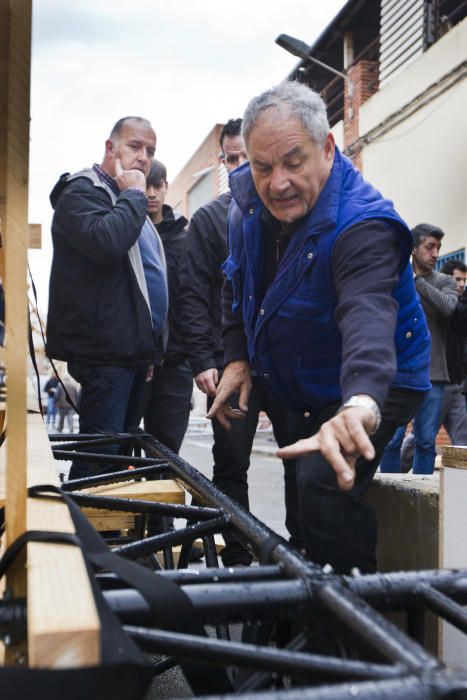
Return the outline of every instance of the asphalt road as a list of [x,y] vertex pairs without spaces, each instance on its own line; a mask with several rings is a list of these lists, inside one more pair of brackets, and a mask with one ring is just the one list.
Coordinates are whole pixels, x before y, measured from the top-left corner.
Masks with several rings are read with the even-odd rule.
[[[272,442],[267,434],[258,436],[255,440],[255,446],[264,452],[260,453],[254,451],[251,456],[251,461],[248,474],[250,510],[255,516],[279,534],[286,537],[287,533],[284,522],[285,517],[283,473],[283,463],[275,456],[266,454],[265,450],[274,451],[275,442]],[[211,442],[203,436],[201,437],[189,437],[185,439],[180,454],[183,458],[207,477],[212,478],[212,465]]]
[[[282,461],[267,452],[273,453],[275,443],[271,441],[268,434],[260,434],[255,440],[255,447],[259,452],[252,453],[248,477],[249,486],[250,510],[258,518],[279,534],[286,536],[284,521],[285,517],[283,477]],[[164,673],[155,679],[150,690],[144,700],[162,700],[168,698],[183,698],[192,697],[192,693],[179,669],[175,668]],[[210,479],[212,475],[212,467],[211,440],[209,436],[190,436],[185,439],[180,452],[181,457]],[[231,632],[234,638],[239,635],[239,626],[235,625]]]

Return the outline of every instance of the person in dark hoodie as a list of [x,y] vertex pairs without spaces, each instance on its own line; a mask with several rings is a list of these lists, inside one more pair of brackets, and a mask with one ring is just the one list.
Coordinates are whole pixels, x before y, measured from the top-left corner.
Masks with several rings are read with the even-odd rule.
[[[129,430],[137,421],[147,369],[161,357],[168,304],[165,260],[162,245],[151,221],[147,216],[146,179],[154,159],[156,136],[150,122],[140,117],[124,117],[116,123],[106,141],[103,161],[72,175],[63,174],[50,195],[55,210],[52,223],[53,257],[51,270],[47,330],[47,355],[51,358],[68,361],[68,372],[82,385],[80,403],[80,433],[117,433]],[[89,475],[89,464],[74,461],[69,478],[77,478]]]
[[168,329],[168,345],[161,364],[155,368],[153,378],[146,389],[147,395],[144,416],[145,430],[176,453],[179,452],[188,424],[193,384],[191,370],[185,355],[179,311],[180,295],[180,268],[185,246],[187,220],[165,203],[168,187],[166,167],[156,159],[151,168],[147,181],[148,214],[162,239],[167,265],[169,297]]

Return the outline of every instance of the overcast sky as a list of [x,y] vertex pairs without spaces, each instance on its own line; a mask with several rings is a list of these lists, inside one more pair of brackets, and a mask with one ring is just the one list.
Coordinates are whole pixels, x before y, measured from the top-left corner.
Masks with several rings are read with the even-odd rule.
[[277,34],[286,33],[312,44],[345,2],[337,0],[137,0],[33,0],[33,21],[29,222],[42,224],[42,251],[30,251],[30,263],[38,289],[40,309],[46,311],[48,280],[52,248],[50,235],[51,211],[48,194],[61,173],[80,169],[102,159],[105,139],[116,120],[129,113],[149,118],[157,133],[157,157],[167,165],[169,181],[173,179],[215,124],[242,115],[249,98],[285,78],[298,61],[274,43]]

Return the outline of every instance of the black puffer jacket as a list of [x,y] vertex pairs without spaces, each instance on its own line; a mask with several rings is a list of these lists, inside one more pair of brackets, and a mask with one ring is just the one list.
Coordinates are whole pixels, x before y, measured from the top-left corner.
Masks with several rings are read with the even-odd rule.
[[180,289],[181,267],[185,249],[187,219],[181,215],[173,212],[172,207],[163,204],[163,220],[156,227],[162,241],[166,258],[169,296],[169,309],[168,316],[169,326],[168,345],[164,357],[165,363],[178,364],[185,360],[185,344],[183,338],[183,325],[181,321],[180,309],[181,305]]
[[453,315],[451,318],[447,337],[446,354],[450,383],[461,384],[464,380],[466,376],[466,359],[467,337],[467,289],[465,289],[459,300]]
[[55,211],[52,224],[52,234],[54,249],[50,281],[47,327],[47,353],[49,357],[65,360],[76,360],[96,364],[134,365],[152,362],[157,350],[157,342],[153,334],[150,311],[142,292],[128,254],[140,234],[147,212],[147,199],[134,189],[120,192],[114,207],[111,192],[97,180],[92,180],[93,172],[85,170],[77,179],[68,180],[68,174],[61,177],[51,194],[51,201]]
[[182,318],[187,356],[190,362],[194,377],[206,369],[223,367],[223,346],[221,336],[222,304],[222,289],[224,277],[220,267],[228,255],[227,238],[227,216],[232,197],[231,193],[227,192],[198,209],[191,218],[187,236],[185,260],[182,272]]

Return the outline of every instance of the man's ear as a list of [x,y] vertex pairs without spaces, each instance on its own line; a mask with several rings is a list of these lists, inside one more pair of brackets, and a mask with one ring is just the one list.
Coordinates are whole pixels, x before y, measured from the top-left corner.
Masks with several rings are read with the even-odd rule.
[[111,139],[107,139],[105,143],[105,153],[106,157],[109,157],[113,155],[115,146],[114,145],[113,141]]
[[335,140],[333,135],[330,131],[326,137],[326,138],[323,150],[325,155],[326,160],[331,161],[333,160],[335,151]]

